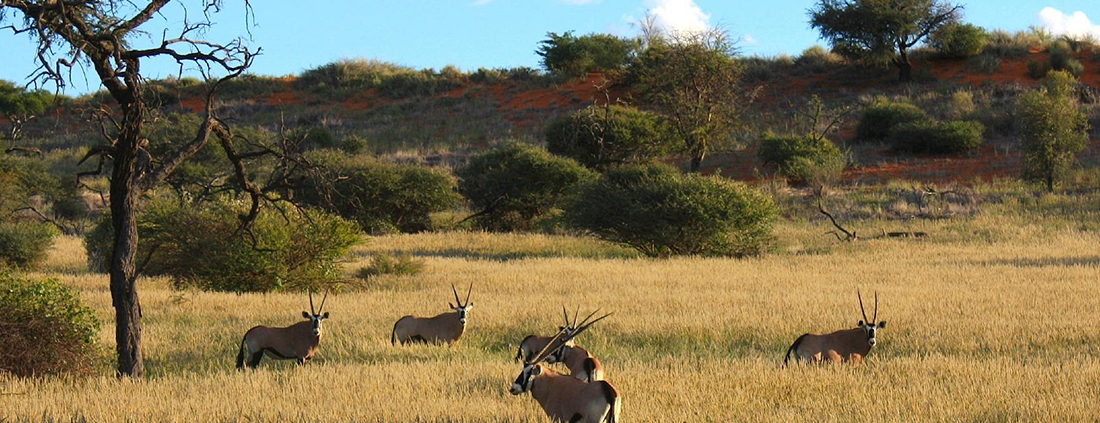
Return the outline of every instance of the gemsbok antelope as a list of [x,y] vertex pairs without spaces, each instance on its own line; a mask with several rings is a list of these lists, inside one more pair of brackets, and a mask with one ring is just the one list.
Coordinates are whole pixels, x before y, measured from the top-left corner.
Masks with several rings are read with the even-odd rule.
[[[532,334],[524,338],[521,342],[514,360],[518,363],[521,359],[525,362],[530,361],[538,352],[543,350],[549,343],[553,337],[551,336],[540,336]],[[575,330],[576,324],[575,320],[571,323],[565,306],[563,304],[564,326],[558,326],[558,331],[564,331],[567,336]],[[572,345],[572,340],[567,345]]]
[[860,320],[857,324],[857,328],[842,330],[827,334],[802,334],[789,348],[783,361],[786,366],[793,352],[796,361],[802,360],[816,363],[827,362],[835,363],[848,361],[854,364],[859,364],[877,342],[876,337],[878,329],[885,329],[886,321],[877,322],[878,294],[875,294],[875,309],[872,319],[868,320],[865,311],[860,293],[856,291],[864,321]]
[[538,402],[548,416],[559,422],[582,423],[615,423],[620,419],[622,402],[620,393],[609,382],[601,380],[589,383],[568,375],[564,375],[540,364],[548,358],[550,352],[563,346],[576,335],[588,327],[583,325],[572,335],[566,335],[564,330],[559,331],[548,345],[531,360],[526,361],[521,372],[511,386],[510,393],[514,395],[530,392],[532,397]]
[[401,318],[395,323],[391,335],[391,344],[395,344],[399,341],[403,344],[414,342],[418,342],[438,344],[443,343],[453,344],[458,341],[463,334],[467,324],[467,313],[473,308],[473,304],[469,301],[472,288],[471,284],[464,303],[460,298],[453,284],[452,288],[455,298],[456,304],[449,304],[454,311],[445,313],[432,317],[419,317],[408,315]]
[[311,360],[317,351],[322,335],[322,321],[329,318],[329,312],[321,313],[327,299],[327,290],[319,308],[314,310],[312,292],[309,292],[310,312],[302,311],[302,316],[308,320],[285,327],[256,326],[247,331],[241,342],[236,365],[238,369],[243,369],[246,355],[250,356],[247,364],[249,368],[255,369],[265,354],[274,359],[295,359],[299,365],[303,365],[307,360]]
[[[586,382],[590,382],[603,380],[603,367],[599,360],[587,350],[581,346],[571,343],[562,346],[548,355],[546,363],[563,363],[570,371],[571,376]],[[578,333],[576,326],[576,316],[574,316],[574,320],[572,333],[566,333],[571,341]],[[611,315],[611,312],[588,324],[590,325]],[[598,309],[584,319],[586,321],[598,312]]]

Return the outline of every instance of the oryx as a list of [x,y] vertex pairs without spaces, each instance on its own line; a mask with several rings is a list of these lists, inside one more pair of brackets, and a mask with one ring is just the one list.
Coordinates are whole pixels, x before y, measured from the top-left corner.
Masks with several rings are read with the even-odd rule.
[[805,334],[796,339],[788,350],[784,362],[785,366],[793,353],[796,360],[803,360],[813,362],[841,362],[848,361],[858,365],[876,343],[877,330],[886,328],[886,321],[877,322],[878,296],[876,291],[875,298],[875,309],[872,319],[868,320],[863,306],[861,294],[857,290],[857,295],[864,320],[860,320],[857,324],[857,328],[842,330],[827,334]]
[[560,348],[574,336],[583,331],[595,321],[581,326],[573,335],[565,335],[564,329],[558,332],[548,345],[531,360],[526,361],[521,372],[511,386],[510,393],[516,395],[529,391],[550,418],[560,422],[603,423],[615,423],[620,419],[622,401],[619,393],[608,381],[585,382],[574,377],[561,374],[542,365],[552,351]]
[[449,304],[454,311],[445,313],[432,317],[417,317],[409,315],[400,318],[394,325],[391,335],[391,344],[395,344],[399,341],[403,344],[411,342],[437,343],[447,343],[452,344],[458,341],[464,332],[467,324],[467,314],[473,307],[473,303],[469,301],[472,290],[472,283],[469,287],[465,302],[461,301],[453,284],[452,291],[455,297],[456,304]]
[[[571,376],[586,382],[603,380],[603,367],[599,360],[587,350],[577,344],[569,343],[560,347],[549,354],[546,363],[563,363],[570,371]],[[579,332],[576,323],[577,316],[574,316],[573,324],[567,334],[571,341]],[[585,322],[599,311],[599,308],[585,318]],[[611,315],[610,313],[588,324],[590,325]]]
[[[537,353],[545,348],[553,337],[551,336],[540,336],[532,334],[524,338],[519,345],[514,361],[518,362],[522,359],[525,362],[532,360]],[[564,326],[558,326],[558,331],[564,331],[567,336],[571,334],[576,328],[576,321],[571,322],[568,314],[563,304]],[[566,345],[573,346],[571,339]]]
[[250,356],[247,365],[251,368],[256,368],[265,354],[274,359],[295,359],[299,365],[303,364],[317,352],[322,335],[322,321],[329,318],[328,311],[321,314],[328,294],[327,290],[319,308],[314,310],[312,292],[309,292],[310,312],[302,311],[302,316],[308,320],[284,327],[255,326],[247,331],[241,342],[237,359],[237,368],[242,369],[245,364],[246,353]]

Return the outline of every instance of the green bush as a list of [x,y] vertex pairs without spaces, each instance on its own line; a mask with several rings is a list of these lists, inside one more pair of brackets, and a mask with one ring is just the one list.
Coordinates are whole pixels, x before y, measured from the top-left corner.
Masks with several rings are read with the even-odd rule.
[[1039,89],[1025,93],[1020,97],[1018,108],[1019,134],[1025,155],[1024,166],[1024,175],[1026,179],[1043,182],[1049,191],[1053,191],[1056,181],[1061,178],[1070,170],[1077,159],[1077,154],[1086,148],[1089,137],[1089,125],[1088,116],[1079,103],[1077,91],[1078,81],[1067,72],[1054,71],[1042,83]]
[[95,367],[100,355],[94,344],[101,327],[92,309],[84,306],[75,290],[55,280],[34,281],[6,274],[0,274],[0,323],[3,327],[0,334],[0,374],[9,373],[19,377],[29,377],[62,374],[89,374]]
[[46,224],[27,222],[6,222],[0,224],[0,267],[13,267],[23,269],[35,269],[44,262],[53,243],[56,231],[53,227]]
[[865,109],[857,126],[857,139],[864,140],[885,140],[890,134],[894,127],[904,123],[928,120],[928,115],[915,104],[879,99]]
[[[361,234],[355,224],[320,211],[289,209],[282,212],[265,208],[248,231],[240,231],[240,215],[245,212],[244,205],[221,203],[209,203],[198,209],[161,202],[155,202],[146,205],[139,217],[139,261],[149,260],[144,274],[171,276],[178,286],[195,286],[203,290],[233,292],[267,292],[289,290],[319,289],[340,283],[340,273],[336,261],[348,253],[351,247],[361,242]],[[99,271],[106,270],[111,249],[112,233],[109,216],[105,216],[85,238],[90,268]]]
[[305,186],[297,191],[297,201],[323,208],[356,222],[368,233],[419,232],[433,229],[430,214],[453,208],[459,201],[455,181],[446,173],[423,166],[387,163],[379,160],[363,156],[350,157],[335,151],[322,151],[313,153],[311,158],[321,168],[309,175],[304,182]]
[[595,174],[572,159],[557,157],[539,148],[517,144],[513,144],[474,156],[468,164],[457,171],[460,192],[468,199],[479,214],[474,222],[486,229],[505,231],[530,230],[535,226],[536,220],[547,215],[558,206],[562,198],[578,185],[593,178]]
[[1046,75],[1051,69],[1049,62],[1040,61],[1034,60],[1030,60],[1027,65],[1028,73],[1032,78],[1036,79],[1040,79],[1046,76]]
[[384,254],[378,254],[373,257],[370,265],[359,269],[356,276],[362,279],[369,279],[373,277],[384,275],[409,276],[415,276],[420,274],[423,270],[425,264],[424,260],[415,258],[408,254],[403,254],[396,256]]
[[943,123],[927,121],[920,121],[901,124],[894,128],[890,136],[890,141],[895,151],[922,154],[948,154],[966,152],[977,149],[982,144],[984,128],[980,123],[972,121],[954,121]]
[[931,46],[941,55],[945,57],[961,59],[971,57],[981,53],[990,40],[990,35],[982,28],[971,24],[957,23],[950,23],[942,26],[932,33],[929,40]]
[[820,73],[826,71],[832,65],[841,62],[842,58],[820,45],[815,45],[804,50],[799,57],[794,60],[794,65],[798,68],[813,73]]
[[810,184],[833,182],[838,178],[847,164],[847,158],[842,151],[831,142],[825,139],[818,139],[808,136],[781,136],[768,133],[761,140],[757,155],[763,164],[775,166],[781,173],[796,182]]
[[345,59],[304,71],[295,82],[298,87],[312,90],[317,92],[342,95],[373,89],[377,89],[379,94],[394,98],[400,98],[418,95],[429,95],[457,87],[461,82],[462,74],[455,75],[451,70],[441,75],[429,69],[418,70],[390,63],[373,60],[357,59]]
[[609,241],[628,245],[649,256],[664,257],[676,255],[729,256],[736,257],[761,254],[773,243],[772,226],[779,211],[770,199],[743,184],[718,177],[707,177],[696,174],[681,175],[676,169],[663,165],[627,165],[610,170],[600,178],[582,186],[566,205],[564,219],[570,226]]
[[352,155],[355,155],[367,152],[370,143],[365,139],[361,137],[352,135],[343,137],[340,142],[339,149],[345,153]]
[[624,106],[592,106],[556,119],[549,123],[545,131],[548,151],[554,154],[571,158],[591,168],[601,169],[615,164],[645,162],[668,153],[674,146],[675,142],[673,138],[667,136],[660,120],[655,114]]
[[555,75],[570,78],[585,76],[589,72],[618,72],[623,69],[639,46],[636,40],[605,34],[590,34],[579,37],[573,35],[571,31],[560,35],[552,32],[547,34],[548,38],[540,42],[536,53],[542,57],[542,64],[545,69]]

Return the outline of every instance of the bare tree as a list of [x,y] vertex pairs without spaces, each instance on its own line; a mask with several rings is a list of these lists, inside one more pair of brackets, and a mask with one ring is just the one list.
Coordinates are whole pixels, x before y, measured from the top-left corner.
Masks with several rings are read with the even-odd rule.
[[[116,315],[117,369],[120,376],[143,376],[141,307],[136,289],[137,209],[142,195],[161,183],[182,163],[202,148],[212,136],[217,137],[233,162],[238,180],[251,195],[256,209],[266,193],[251,184],[245,175],[244,156],[233,149],[233,133],[215,114],[214,99],[219,86],[248,70],[259,51],[250,49],[241,37],[222,44],[201,39],[212,24],[212,16],[222,10],[222,0],[195,0],[194,6],[202,10],[198,21],[186,19],[176,37],[169,37],[167,30],[158,42],[144,36],[140,28],[159,15],[171,0],[150,0],[142,5],[129,0],[0,0],[0,23],[17,35],[29,35],[37,44],[35,60],[39,66],[31,78],[34,84],[54,84],[60,92],[71,78],[73,69],[91,67],[117,107],[103,107],[97,114],[104,143],[90,148],[82,161],[97,159],[98,169],[81,175],[98,174],[109,166],[111,223],[115,232],[109,271],[112,300]],[[145,81],[141,67],[143,60],[154,58],[168,58],[176,61],[180,67],[196,68],[209,80],[200,127],[192,140],[161,157],[151,157],[147,138],[143,131],[151,112],[145,101]],[[246,0],[246,25],[251,13],[251,4]],[[213,74],[225,74],[215,80]]]

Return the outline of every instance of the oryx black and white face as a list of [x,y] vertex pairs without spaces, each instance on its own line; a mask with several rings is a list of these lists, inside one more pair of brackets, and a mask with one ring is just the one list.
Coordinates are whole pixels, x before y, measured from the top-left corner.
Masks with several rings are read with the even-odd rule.
[[329,318],[329,314],[328,312],[318,315],[303,311],[302,314],[303,317],[311,321],[313,334],[316,336],[320,336],[322,332],[322,321]]
[[472,290],[472,283],[470,286],[465,301],[461,300],[453,284],[452,283],[452,288],[455,298],[455,303],[450,303],[449,305],[451,309],[458,313],[459,317],[459,321],[461,325],[465,326],[467,322],[467,314],[473,307],[473,303],[469,301]]
[[877,331],[881,329],[884,329],[886,325],[886,321],[882,321],[875,324],[867,324],[862,320],[858,321],[858,326],[866,332],[867,340],[868,344],[872,346],[876,345],[877,341],[876,339]]
[[509,392],[513,395],[518,395],[530,390],[533,378],[541,374],[542,368],[539,364],[526,364],[522,371],[513,383]]
[[868,344],[873,347],[877,342],[876,336],[879,329],[884,329],[886,325],[886,321],[877,321],[878,305],[878,295],[876,291],[875,296],[875,304],[873,316],[871,319],[867,319],[866,313],[863,305],[861,295],[857,289],[857,296],[863,317],[866,320],[861,320],[857,322],[858,327],[864,330],[866,334]]

